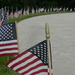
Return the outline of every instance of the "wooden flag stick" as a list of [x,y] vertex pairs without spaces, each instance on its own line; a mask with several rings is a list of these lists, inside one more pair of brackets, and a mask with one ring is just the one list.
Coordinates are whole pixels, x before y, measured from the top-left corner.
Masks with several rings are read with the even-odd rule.
[[6,11],[6,6],[5,8],[5,13]]
[[48,62],[49,70],[48,68],[49,75],[53,75],[52,70],[52,60],[51,51],[50,40],[49,41],[50,37],[49,27],[47,23],[45,25],[45,30],[46,34],[47,44],[48,56]]
[[2,7],[2,18],[4,15],[4,9]]
[[18,43],[18,49],[20,55],[19,43],[18,34],[17,24],[17,21],[15,21],[16,27],[16,31]]

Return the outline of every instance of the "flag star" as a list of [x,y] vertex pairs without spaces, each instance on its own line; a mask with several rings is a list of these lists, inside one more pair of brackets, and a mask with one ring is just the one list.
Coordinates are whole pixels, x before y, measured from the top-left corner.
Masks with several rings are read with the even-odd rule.
[[12,27],[9,28],[12,29]]
[[13,37],[10,38],[13,39]]
[[9,38],[10,37],[6,38],[9,39]]
[[12,24],[11,25],[12,27]]
[[3,38],[4,40],[6,39],[4,38]]
[[12,30],[11,31],[12,33]]
[[29,51],[34,51],[32,49]]
[[12,33],[11,36],[13,35]]

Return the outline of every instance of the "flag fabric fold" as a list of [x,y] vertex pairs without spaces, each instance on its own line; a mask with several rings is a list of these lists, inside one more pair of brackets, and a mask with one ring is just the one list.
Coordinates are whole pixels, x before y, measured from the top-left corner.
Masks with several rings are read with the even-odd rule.
[[18,46],[17,35],[15,22],[11,22],[13,23],[8,23],[1,26],[0,29],[0,56],[6,56],[17,55],[18,53]]
[[48,59],[47,52],[48,54],[47,49],[47,41],[45,40],[32,47],[27,50],[26,50],[11,60],[6,64],[6,66],[14,70],[23,75],[48,75]]

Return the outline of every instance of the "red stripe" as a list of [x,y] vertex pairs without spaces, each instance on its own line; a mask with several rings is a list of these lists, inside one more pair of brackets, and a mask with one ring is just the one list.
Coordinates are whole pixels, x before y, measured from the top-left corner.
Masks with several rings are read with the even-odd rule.
[[6,53],[4,54],[0,54],[0,58],[2,56],[9,56],[18,55],[18,53]]
[[0,52],[5,51],[16,50],[18,50],[18,48],[7,48],[5,49],[1,49]]
[[27,53],[28,53],[28,50],[25,51],[14,58],[7,63],[6,66],[7,66],[12,62],[18,58],[22,56]]
[[9,68],[13,68],[18,65],[19,65],[24,62],[33,57],[34,55],[32,53],[31,55],[25,58],[14,64]]
[[14,42],[16,43],[12,43],[0,44],[0,48],[2,46],[8,46],[13,45],[17,45],[19,43]]
[[35,72],[29,75],[35,75],[42,72],[47,72],[48,74],[48,70],[46,69],[42,69],[40,70]]
[[16,70],[17,71],[19,71],[33,64],[38,61],[40,60],[37,58],[35,59],[31,62],[29,62]]
[[41,63],[39,64],[35,66],[35,65],[31,68],[21,74],[25,74],[29,72],[30,72],[30,71],[42,66],[45,66],[43,65],[45,64]]

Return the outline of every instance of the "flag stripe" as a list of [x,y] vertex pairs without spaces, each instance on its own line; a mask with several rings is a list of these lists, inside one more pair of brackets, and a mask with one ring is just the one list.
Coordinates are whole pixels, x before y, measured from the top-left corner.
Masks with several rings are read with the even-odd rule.
[[7,56],[18,55],[18,51],[17,53],[12,53],[8,54],[10,53],[0,54],[0,56]]
[[0,52],[0,54],[10,53],[14,52],[12,53],[17,53],[19,51],[17,50],[13,50],[9,51],[6,51]]
[[19,72],[21,73],[29,69],[35,65],[40,64],[38,63],[42,63],[40,60],[36,62],[31,65],[32,64],[25,64],[28,66],[24,66],[26,67],[20,71]]
[[5,46],[16,45],[19,43],[15,42],[13,43],[12,43],[0,44],[0,48],[2,46]]
[[18,62],[23,59],[25,58],[23,57],[26,57],[30,55],[32,53],[29,54],[27,50],[26,51],[22,53],[10,61],[8,63],[6,66],[8,65],[8,67],[11,67],[14,63]]
[[[43,69],[32,73],[31,75],[33,75],[37,74],[40,75],[38,73],[45,72],[47,73],[49,71],[47,69]],[[42,75],[43,75],[43,74],[42,73]]]
[[36,59],[22,67],[19,68],[15,71],[19,71],[25,68],[26,67],[27,67],[32,64],[38,61],[39,59],[38,58]]
[[31,55],[26,57],[26,58],[23,59],[18,62],[14,63],[10,68],[13,68],[18,65],[24,62],[28,59],[31,59],[29,58],[34,56],[31,54]]
[[17,40],[12,40],[8,41],[1,41],[0,44],[5,44],[17,42]]
[[0,50],[0,52],[5,51],[15,50],[19,50],[18,49],[17,47],[13,48],[9,48]]
[[18,47],[18,45],[14,45],[10,46],[0,47],[0,51],[2,49],[13,48]]
[[29,62],[34,60],[35,58],[36,60],[36,57],[32,57],[32,58],[23,63],[22,63],[19,65],[13,68],[14,70],[18,69],[18,68],[23,66]]
[[[25,74],[28,75],[32,75],[30,74],[36,75],[34,74],[32,73],[36,73],[36,74],[42,72],[43,72],[44,68],[45,69],[47,73],[47,66],[42,66],[33,70],[28,73]],[[38,71],[39,72],[37,72],[37,71]],[[44,70],[44,72],[45,72],[45,71]]]
[[40,63],[30,68],[21,74],[25,74],[32,70],[33,70],[39,67],[44,66],[44,64],[42,63]]

